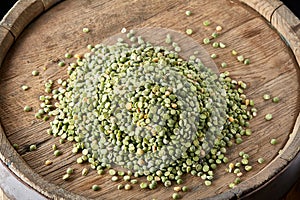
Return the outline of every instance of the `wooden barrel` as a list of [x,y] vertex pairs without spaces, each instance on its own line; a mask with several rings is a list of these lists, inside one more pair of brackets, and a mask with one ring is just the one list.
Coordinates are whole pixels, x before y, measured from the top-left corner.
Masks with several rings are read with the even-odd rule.
[[[246,91],[247,95],[254,100],[259,111],[257,117],[251,120],[252,136],[245,138],[243,143],[229,148],[228,157],[231,163],[238,160],[238,152],[243,151],[248,152],[253,170],[243,175],[241,183],[231,190],[228,186],[234,179],[235,175],[225,172],[226,165],[222,163],[215,173],[215,179],[210,187],[205,186],[199,177],[185,176],[185,185],[190,186],[190,192],[184,193],[184,199],[222,199],[251,198],[251,194],[258,194],[264,186],[281,175],[290,164],[296,160],[298,165],[290,176],[294,178],[299,171],[299,159],[300,129],[299,107],[300,103],[299,65],[300,59],[300,22],[280,0],[204,0],[200,1],[192,0],[166,0],[162,1],[154,0],[147,1],[139,0],[132,1],[118,0],[69,0],[65,1],[55,0],[19,0],[0,23],[0,61],[1,65],[0,82],[0,116],[1,120],[0,139],[0,158],[9,168],[16,175],[24,182],[46,197],[52,199],[88,199],[92,198],[105,199],[169,199],[173,192],[171,188],[167,189],[162,186],[155,190],[141,190],[137,185],[130,191],[121,191],[116,189],[116,185],[107,175],[99,176],[94,170],[83,178],[80,172],[84,165],[76,164],[76,157],[71,153],[72,143],[68,141],[62,148],[57,139],[45,133],[50,123],[35,120],[33,112],[23,113],[24,105],[30,105],[37,111],[39,103],[38,98],[42,93],[44,81],[64,76],[66,69],[57,67],[56,61],[63,57],[66,52],[86,52],[86,45],[100,43],[103,39],[120,32],[123,27],[130,29],[146,27],[157,27],[168,28],[183,33],[188,28],[192,28],[195,32],[189,36],[199,43],[219,25],[224,27],[218,39],[228,45],[225,49],[214,49],[209,45],[203,46],[208,53],[217,53],[220,57],[215,61],[219,65],[223,60],[230,66],[219,71],[229,70],[233,78],[245,81],[250,87]],[[248,66],[238,62],[231,54],[232,48],[250,58],[252,63]],[[76,172],[71,181],[63,181],[62,177],[68,167],[73,167]],[[262,97],[265,93],[280,97],[279,104],[264,101]],[[63,151],[63,155],[55,158],[50,146],[57,144]],[[102,189],[97,192],[90,190],[92,184],[99,184]],[[28,151],[28,146],[34,143],[39,147],[33,152]],[[264,116],[268,113],[273,113],[272,121],[265,121]],[[24,84],[28,85],[32,88],[25,92],[19,87]],[[48,158],[55,162],[50,166],[43,165]],[[30,74],[34,70],[40,71],[40,76],[34,77]],[[256,162],[261,156],[267,161],[261,165]],[[271,138],[277,138],[278,145],[270,145]],[[212,24],[206,27],[201,23],[206,20],[210,20]],[[87,34],[82,32],[83,27],[88,27],[91,31]],[[192,11],[192,15],[188,17],[184,14],[186,10]],[[15,150],[11,144],[19,144],[19,149]]]

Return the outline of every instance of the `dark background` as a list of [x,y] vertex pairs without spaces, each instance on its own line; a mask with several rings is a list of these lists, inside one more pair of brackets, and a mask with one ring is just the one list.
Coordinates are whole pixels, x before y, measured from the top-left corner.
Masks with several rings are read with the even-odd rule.
[[[297,17],[300,18],[300,1],[298,0],[282,0],[290,9],[290,10],[294,12]],[[2,19],[2,18],[9,9],[13,6],[16,1],[17,0],[1,0],[2,2],[0,4],[0,19]]]

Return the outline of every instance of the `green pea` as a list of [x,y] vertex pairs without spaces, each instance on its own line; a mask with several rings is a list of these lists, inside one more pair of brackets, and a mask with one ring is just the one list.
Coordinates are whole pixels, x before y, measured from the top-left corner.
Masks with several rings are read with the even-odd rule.
[[272,138],[270,142],[272,145],[276,145],[278,143],[277,140],[277,139]]
[[60,150],[56,150],[55,149],[54,154],[56,157],[62,155],[62,152]]
[[93,191],[97,191],[101,189],[99,185],[93,185],[92,188]]
[[27,105],[27,106],[24,107],[24,111],[27,112],[28,112],[32,111],[32,107],[31,107]]
[[32,72],[33,77],[34,76],[38,76],[39,74],[39,72],[35,70],[33,71]]
[[188,16],[189,16],[193,13],[189,10],[188,10],[184,13]]
[[30,145],[29,149],[30,151],[34,151],[37,150],[37,146],[34,144],[32,145]]
[[272,114],[268,113],[270,114],[266,114],[265,116],[265,120],[269,121],[273,118]]
[[208,26],[212,23],[208,20],[205,20],[203,23],[204,26]]

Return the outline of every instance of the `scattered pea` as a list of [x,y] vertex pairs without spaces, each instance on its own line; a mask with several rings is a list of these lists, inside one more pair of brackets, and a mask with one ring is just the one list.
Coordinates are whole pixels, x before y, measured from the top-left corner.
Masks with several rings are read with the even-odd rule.
[[252,166],[246,165],[245,168],[246,171],[251,171],[252,170]]
[[222,62],[221,65],[222,68],[226,68],[227,67],[227,63],[226,62]]
[[181,197],[179,193],[174,193],[173,192],[172,197],[174,200],[176,199],[180,199]]
[[39,74],[39,72],[35,70],[33,71],[32,72],[33,77],[34,76],[38,76]]
[[124,187],[125,190],[129,190],[133,187],[129,184],[126,184]]
[[32,111],[32,107],[31,107],[27,105],[24,107],[24,111],[27,112],[28,112]]
[[221,31],[224,29],[220,26],[217,26],[216,29],[216,31],[220,32]]
[[264,100],[269,100],[271,98],[269,94],[264,94],[263,97]]
[[251,64],[250,63],[250,58],[249,60],[248,58],[244,60],[244,64],[247,65]]
[[46,160],[45,163],[46,166],[48,166],[52,164],[54,162],[50,160]]
[[272,114],[266,114],[265,117],[266,120],[269,121],[273,118]]
[[140,183],[140,188],[142,189],[146,189],[148,186],[148,184],[144,182]]
[[273,138],[273,140],[272,138],[270,142],[272,145],[276,145],[277,144],[277,140]]
[[118,181],[119,180],[118,176],[112,176],[111,180],[114,182]]
[[88,174],[89,170],[87,168],[83,168],[82,172],[82,176],[86,176]]
[[208,20],[205,20],[203,23],[204,26],[208,26],[212,23]]
[[124,188],[124,185],[122,184],[118,184],[117,189],[120,190]]
[[275,103],[278,103],[279,101],[279,97],[275,97],[271,100]]
[[182,189],[183,192],[187,192],[189,190],[187,186],[183,186]]
[[219,44],[220,48],[225,48],[226,46],[224,43],[220,42]]
[[34,151],[37,150],[37,146],[34,144],[32,145],[30,145],[29,149],[30,151]]
[[245,56],[240,55],[236,57],[238,58],[236,59],[240,62],[243,62],[245,60],[244,57]]
[[60,61],[58,64],[59,67],[62,67],[66,65],[64,61]]
[[25,85],[22,85],[21,87],[23,91],[25,91],[29,89],[29,86]]
[[217,42],[213,42],[212,46],[215,48],[218,48],[219,47],[219,43]]
[[70,177],[70,175],[68,174],[64,174],[66,175],[63,175],[62,179],[64,180],[68,180]]
[[214,32],[213,32],[211,36],[214,38],[216,38],[220,35],[218,33]]
[[59,150],[56,150],[55,149],[54,154],[56,157],[61,155],[63,153]]
[[211,181],[209,180],[205,180],[204,183],[206,186],[210,186],[211,185]]
[[81,30],[85,33],[88,33],[90,31],[89,28],[85,28],[87,27],[83,28],[83,30]]
[[65,56],[65,58],[71,58],[72,56],[72,54],[70,53],[66,53]]
[[97,191],[100,190],[100,186],[98,185],[93,185],[92,188],[93,191]]
[[238,54],[236,50],[232,50],[231,53],[232,55],[236,56]]
[[66,171],[67,174],[73,174],[74,173],[74,169],[69,167]]
[[256,161],[260,164],[261,164],[265,162],[266,161],[262,158],[260,158]]
[[213,53],[212,55],[211,53],[211,58],[213,59],[217,58],[217,55]]
[[188,10],[184,13],[188,16],[189,16],[193,13],[189,10]]
[[186,30],[186,34],[191,35],[193,32],[193,30],[189,28],[187,29]]
[[204,38],[203,41],[204,44],[209,44],[210,43],[210,39],[208,38]]

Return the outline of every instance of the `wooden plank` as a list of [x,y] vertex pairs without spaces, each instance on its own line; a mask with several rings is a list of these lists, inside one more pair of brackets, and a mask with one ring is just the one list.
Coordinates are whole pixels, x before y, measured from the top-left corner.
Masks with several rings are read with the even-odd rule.
[[45,10],[47,10],[56,4],[64,0],[42,0]]
[[0,52],[0,67],[2,63],[2,62],[4,59],[7,53],[7,52],[13,43],[14,39],[13,35],[8,31],[10,30],[8,30],[2,26],[0,26],[0,47],[1,45]]
[[43,3],[39,0],[21,0],[16,3],[11,11],[6,15],[5,15],[0,24],[11,32],[16,39],[23,30],[32,20],[43,12],[44,8]]
[[276,28],[285,39],[288,44],[291,48],[299,64],[300,62],[300,49],[299,45],[300,31],[300,21],[284,4],[277,9],[276,10],[273,15],[271,20],[271,24]]
[[244,3],[250,7],[252,8],[263,16],[264,16],[267,21],[270,22],[271,22],[271,18],[275,10],[282,5],[283,5],[283,2],[279,0],[267,0],[263,1],[259,0],[239,0]]
[[[218,67],[223,60],[228,63],[229,67],[225,69],[219,68],[220,71],[229,70],[234,79],[243,79],[250,87],[246,91],[247,95],[255,100],[260,115],[251,121],[253,136],[245,138],[245,142],[240,145],[234,145],[227,154],[231,162],[239,160],[237,153],[242,150],[249,153],[254,170],[244,175],[242,185],[233,190],[229,190],[228,184],[234,180],[234,175],[225,172],[226,165],[222,165],[216,172],[216,179],[211,187],[205,187],[198,177],[184,176],[185,184],[191,188],[191,192],[185,194],[184,199],[215,198],[221,199],[239,196],[257,187],[270,178],[286,165],[288,160],[277,157],[279,150],[285,147],[299,112],[299,72],[298,65],[289,49],[276,33],[258,13],[236,1],[221,0],[185,1],[159,1],[151,0],[146,3],[141,0],[133,1],[109,0],[89,1],[72,0],[61,2],[30,24],[22,33],[11,48],[0,72],[0,116],[5,132],[0,133],[0,142],[8,146],[16,142],[21,146],[17,153],[10,147],[5,149],[1,145],[0,150],[4,157],[14,163],[15,172],[38,191],[52,198],[79,198],[134,199],[151,198],[168,199],[173,193],[172,189],[167,190],[161,186],[155,191],[146,190],[142,192],[137,185],[132,190],[127,192],[116,190],[116,184],[111,182],[109,176],[98,176],[95,171],[91,171],[85,178],[80,175],[81,168],[89,166],[76,164],[76,157],[71,153],[72,143],[59,145],[58,138],[53,138],[45,133],[49,123],[38,121],[33,117],[33,113],[23,113],[23,105],[32,105],[36,112],[39,104],[38,96],[42,94],[44,82],[49,79],[56,79],[62,76],[66,77],[65,69],[57,67],[57,61],[67,52],[74,52],[85,53],[87,44],[95,44],[110,36],[120,32],[121,28],[162,27],[172,29],[184,34],[186,28],[193,28],[195,33],[190,36],[200,44],[204,37],[210,36],[217,24],[223,26],[223,32],[217,40],[227,44],[227,49],[213,49],[210,45],[202,46],[209,54],[216,53],[220,56],[215,60]],[[253,0],[247,2],[268,18],[278,5],[278,1],[270,8],[265,3]],[[230,54],[231,49],[235,49],[240,53],[251,59],[251,65],[247,66],[237,62],[235,58]],[[264,102],[262,98],[263,93],[281,97],[281,101],[278,105]],[[70,181],[62,181],[62,176],[68,167],[73,167],[76,173]],[[63,149],[63,155],[55,158],[51,149],[52,144],[58,144],[59,148]],[[263,118],[265,114],[271,112],[275,118],[270,122],[265,122]],[[38,150],[34,152],[28,152],[28,146],[37,142]],[[98,184],[103,188],[98,192],[94,192],[89,188],[94,184]],[[31,77],[31,70],[40,70],[40,77]],[[279,144],[275,146],[269,144],[271,138],[278,138]],[[211,20],[212,25],[208,27],[203,27],[202,22],[207,19]],[[19,88],[23,83],[32,87],[25,92]],[[265,157],[266,163],[260,165],[255,161],[260,157]],[[43,166],[46,159],[51,159],[55,162],[50,166]],[[83,27],[89,27],[91,32],[87,34],[81,32]],[[185,10],[191,10],[193,14],[189,18],[185,14]],[[19,161],[20,154],[23,161]],[[47,66],[46,72],[42,69]],[[7,136],[1,138],[1,134]]]

